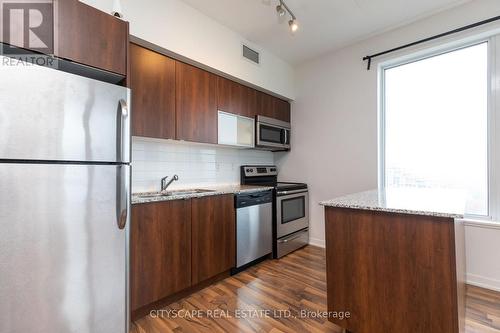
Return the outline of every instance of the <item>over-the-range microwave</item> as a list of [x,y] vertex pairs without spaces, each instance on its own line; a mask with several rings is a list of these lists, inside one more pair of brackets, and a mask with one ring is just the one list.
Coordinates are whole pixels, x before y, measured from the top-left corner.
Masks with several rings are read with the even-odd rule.
[[291,124],[287,122],[267,117],[261,116],[257,116],[256,127],[256,147],[263,149],[274,151],[279,151],[290,150]]

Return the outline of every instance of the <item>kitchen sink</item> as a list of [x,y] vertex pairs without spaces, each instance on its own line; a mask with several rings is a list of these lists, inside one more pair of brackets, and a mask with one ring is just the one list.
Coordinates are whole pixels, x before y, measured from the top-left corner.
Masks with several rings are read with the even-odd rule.
[[199,189],[195,189],[191,190],[185,190],[169,191],[164,193],[163,195],[169,196],[186,195],[197,194],[206,193],[215,192],[215,190]]
[[139,198],[143,198],[146,199],[163,197],[176,196],[180,196],[196,194],[215,192],[215,190],[199,189],[195,189],[191,190],[179,190],[163,192],[149,193],[139,194],[135,195]]

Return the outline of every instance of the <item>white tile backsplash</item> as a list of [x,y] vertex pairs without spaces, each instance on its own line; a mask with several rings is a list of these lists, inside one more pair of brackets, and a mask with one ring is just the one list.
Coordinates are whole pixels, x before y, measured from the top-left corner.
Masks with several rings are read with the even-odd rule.
[[173,183],[169,188],[174,189],[200,187],[213,185],[240,184],[240,166],[249,164],[256,165],[274,165],[274,157],[272,152],[227,147],[166,140],[132,137],[132,193],[158,191],[160,186],[160,179],[165,176],[171,177],[176,173],[179,177],[179,181]]

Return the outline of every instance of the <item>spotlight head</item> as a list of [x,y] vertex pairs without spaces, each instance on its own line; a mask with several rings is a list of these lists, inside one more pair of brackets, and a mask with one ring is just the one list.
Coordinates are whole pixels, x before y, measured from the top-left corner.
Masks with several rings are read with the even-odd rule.
[[294,19],[293,19],[289,21],[289,25],[292,32],[296,32],[297,31],[299,27],[297,21]]
[[285,16],[286,12],[283,6],[281,4],[277,6],[276,9],[278,16],[281,17]]

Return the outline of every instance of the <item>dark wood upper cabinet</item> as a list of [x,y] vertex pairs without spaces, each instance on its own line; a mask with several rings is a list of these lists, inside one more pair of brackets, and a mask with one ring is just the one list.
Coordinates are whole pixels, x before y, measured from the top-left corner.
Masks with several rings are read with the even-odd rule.
[[290,122],[291,120],[291,106],[289,102],[278,98],[274,98],[274,112],[275,118],[283,121]]
[[254,118],[256,114],[256,109],[257,97],[256,90],[222,77],[217,77],[218,110],[240,115],[245,117]]
[[133,112],[132,129],[133,136],[138,136],[169,139],[175,139],[175,61],[165,56],[132,43],[130,45],[130,87],[132,90],[132,108]]
[[243,95],[244,91],[243,86],[235,82],[222,77],[217,77],[217,84],[218,106],[218,110],[227,112],[235,114],[241,114],[243,111]]
[[195,284],[225,272],[229,270],[235,266],[236,249],[235,245],[236,237],[235,227],[236,222],[235,220],[234,195],[223,195],[192,199],[192,283]]
[[132,210],[130,249],[131,258],[130,267],[131,310],[133,311],[191,286],[191,200],[176,200],[156,203],[133,205]]
[[257,93],[257,115],[259,115],[276,119],[288,122],[290,122],[291,118],[291,110],[289,102],[259,91]]
[[55,24],[54,53],[58,57],[119,74],[125,76],[127,73],[127,54],[129,23],[124,21],[81,2],[77,0],[54,0],[55,18]]
[[182,140],[216,144],[218,138],[217,125],[218,121],[217,116],[217,76],[213,74],[193,66],[177,61],[176,62],[176,138]]
[[265,93],[258,91],[257,92],[257,115],[273,118],[275,117],[274,112],[274,97]]
[[249,87],[244,87],[244,93],[243,91],[245,103],[243,111],[241,115],[251,118],[255,118],[257,114],[257,90],[254,89]]

